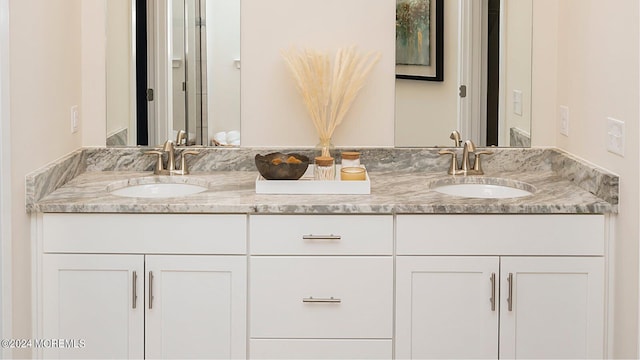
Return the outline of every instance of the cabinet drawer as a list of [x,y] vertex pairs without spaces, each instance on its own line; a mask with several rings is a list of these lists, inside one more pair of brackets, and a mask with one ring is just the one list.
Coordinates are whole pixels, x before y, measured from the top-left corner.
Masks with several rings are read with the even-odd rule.
[[43,238],[44,253],[128,253],[215,254],[246,254],[246,215],[180,214],[43,214],[39,231]]
[[392,359],[392,340],[376,340],[338,339],[252,339],[250,342],[250,353],[252,359]]
[[581,255],[604,256],[605,227],[603,215],[397,215],[397,255]]
[[251,253],[258,255],[286,255],[290,254],[305,255],[391,255],[393,248],[393,215],[257,215],[250,217],[250,227]]
[[392,338],[393,282],[393,262],[391,257],[272,257],[253,257],[250,264],[251,324],[251,338],[351,338],[355,339],[370,338]]

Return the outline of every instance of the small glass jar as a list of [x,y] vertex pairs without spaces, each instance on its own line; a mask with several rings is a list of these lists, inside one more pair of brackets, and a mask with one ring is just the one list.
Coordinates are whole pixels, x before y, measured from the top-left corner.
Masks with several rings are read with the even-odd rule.
[[316,146],[315,156],[318,157],[322,156],[323,157],[333,157],[334,152],[335,148],[330,138],[328,139],[320,139],[320,141]]
[[320,156],[315,158],[315,162],[314,177],[315,180],[335,180],[335,164],[334,159],[335,158],[331,157]]
[[342,159],[341,163],[342,167],[359,167],[360,165],[360,153],[358,152],[342,152],[341,155]]
[[360,167],[341,167],[340,177],[342,181],[362,181],[366,180],[366,172],[364,168]]

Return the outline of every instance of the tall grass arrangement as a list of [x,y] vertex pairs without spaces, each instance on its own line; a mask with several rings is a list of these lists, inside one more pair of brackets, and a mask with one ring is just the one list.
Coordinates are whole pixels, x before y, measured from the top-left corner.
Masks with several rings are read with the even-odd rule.
[[[369,74],[380,58],[380,54],[371,52],[363,55],[358,52],[355,46],[337,49],[332,65],[328,53],[310,49],[299,50],[295,48],[282,51],[282,55],[293,77],[319,137],[321,144],[329,144],[335,130],[341,123],[365,82]],[[328,149],[323,149],[322,156],[329,156]]]

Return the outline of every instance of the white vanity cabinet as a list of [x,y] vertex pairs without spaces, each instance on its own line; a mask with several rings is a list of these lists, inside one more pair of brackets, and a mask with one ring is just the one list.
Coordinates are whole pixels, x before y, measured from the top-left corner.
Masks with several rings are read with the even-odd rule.
[[35,348],[35,357],[60,358],[193,358],[315,359],[346,358],[354,359],[465,358],[603,358],[605,345],[605,303],[606,219],[604,215],[399,215],[169,214],[44,214],[35,216],[34,281],[34,339],[66,339],[72,347]]
[[359,358],[368,359],[392,357],[393,313],[393,215],[251,215],[250,220],[251,257],[250,262],[250,358],[300,358]]
[[604,243],[604,215],[397,215],[396,312],[396,358],[604,358]]
[[54,358],[246,358],[246,215],[44,214],[38,218],[39,244],[43,247],[40,303],[41,339],[76,339],[84,341],[79,348],[46,349],[41,356]]

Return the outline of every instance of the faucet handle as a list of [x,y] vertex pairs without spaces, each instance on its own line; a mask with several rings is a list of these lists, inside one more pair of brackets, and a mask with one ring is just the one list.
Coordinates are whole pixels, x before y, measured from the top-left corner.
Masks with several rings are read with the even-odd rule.
[[481,155],[492,155],[493,153],[492,151],[484,150],[483,151],[479,151],[475,152],[475,160],[473,170],[479,175],[485,174],[484,173],[481,166]]
[[181,165],[180,170],[182,175],[186,175],[189,174],[189,173],[186,162],[186,156],[189,155],[198,155],[199,153],[198,151],[190,150],[186,150],[181,153]]
[[453,151],[447,150],[440,150],[439,153],[441,155],[451,155],[451,160],[448,172],[448,174],[453,175],[456,173],[458,167],[457,158],[457,153]]
[[158,175],[159,174],[164,170],[163,167],[163,162],[162,157],[163,153],[161,151],[155,150],[150,150],[152,151],[147,151],[143,153],[146,155],[157,155],[157,161],[156,165],[154,169],[154,174]]

